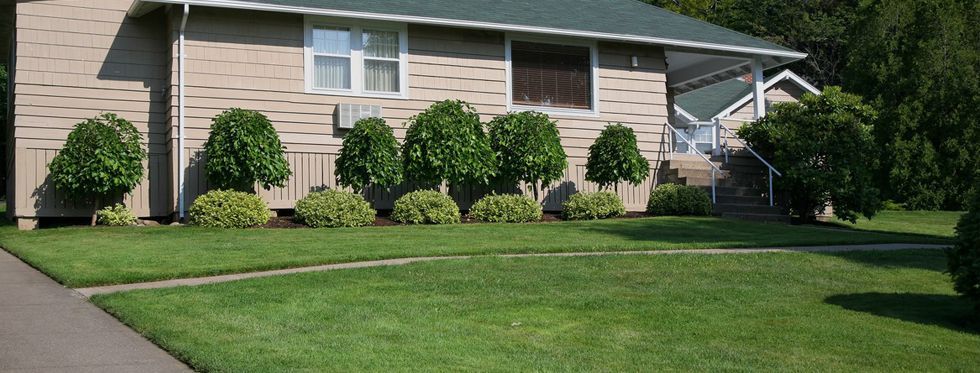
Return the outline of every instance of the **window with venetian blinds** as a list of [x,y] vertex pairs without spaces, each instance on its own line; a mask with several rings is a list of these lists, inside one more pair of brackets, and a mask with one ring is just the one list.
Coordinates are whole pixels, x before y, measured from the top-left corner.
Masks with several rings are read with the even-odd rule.
[[592,76],[591,51],[589,47],[560,45],[517,41],[511,41],[512,77],[512,101],[514,105],[547,107],[592,110]]

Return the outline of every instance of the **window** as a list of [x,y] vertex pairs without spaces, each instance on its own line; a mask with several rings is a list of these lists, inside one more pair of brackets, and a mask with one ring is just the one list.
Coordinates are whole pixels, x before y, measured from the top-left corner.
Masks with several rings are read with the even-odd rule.
[[511,104],[515,109],[530,109],[534,110],[573,113],[595,113],[595,49],[593,45],[557,44],[511,40],[508,44],[508,51],[510,72],[509,76]]
[[373,23],[355,24],[325,19],[308,19],[306,35],[306,80],[307,92],[314,93],[377,97],[407,97],[407,32],[404,24]]

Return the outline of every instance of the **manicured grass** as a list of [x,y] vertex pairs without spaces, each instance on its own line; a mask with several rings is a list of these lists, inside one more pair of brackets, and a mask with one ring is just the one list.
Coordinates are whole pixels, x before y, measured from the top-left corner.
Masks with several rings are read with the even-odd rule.
[[812,227],[764,224],[714,218],[666,218],[655,218],[514,225],[500,224],[481,224],[446,226],[409,226],[336,229],[272,229],[227,230],[181,227],[68,228],[21,232],[6,228],[0,229],[0,245],[68,286],[77,287],[254,271],[321,264],[416,256],[550,252],[717,248],[897,242],[936,242],[931,238]]
[[837,220],[837,224],[850,228],[861,230],[882,232],[916,234],[940,237],[953,237],[955,227],[963,212],[943,211],[881,211],[871,220],[860,218],[855,225],[845,221]]
[[971,307],[952,292],[942,251],[913,250],[826,255],[795,253],[738,255],[679,255],[558,258],[487,258],[414,264],[406,266],[311,273],[202,286],[121,293],[95,297],[93,301],[199,370],[271,372],[295,370],[316,371],[662,371],[772,370],[793,371],[973,371],[980,367],[980,331],[964,321]]

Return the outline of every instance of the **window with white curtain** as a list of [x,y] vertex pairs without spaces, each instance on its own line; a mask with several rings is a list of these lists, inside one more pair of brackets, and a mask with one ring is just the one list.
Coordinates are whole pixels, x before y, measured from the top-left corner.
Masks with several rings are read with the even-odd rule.
[[377,97],[407,97],[407,32],[404,24],[373,23],[349,23],[339,20],[308,18],[306,36],[306,80],[307,92],[316,93]]

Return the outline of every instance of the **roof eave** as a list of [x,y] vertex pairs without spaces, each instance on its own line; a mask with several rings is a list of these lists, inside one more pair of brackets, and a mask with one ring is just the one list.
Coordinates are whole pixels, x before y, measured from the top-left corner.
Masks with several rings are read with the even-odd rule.
[[189,5],[278,12],[376,20],[483,29],[500,31],[521,32],[587,38],[599,40],[651,44],[676,47],[719,51],[742,55],[757,55],[784,58],[794,61],[805,58],[807,54],[794,51],[747,47],[644,36],[551,28],[437,18],[376,13],[359,12],[327,9],[263,4],[233,0],[135,0],[128,15],[135,17],[141,16],[140,11],[147,4],[189,4]]

